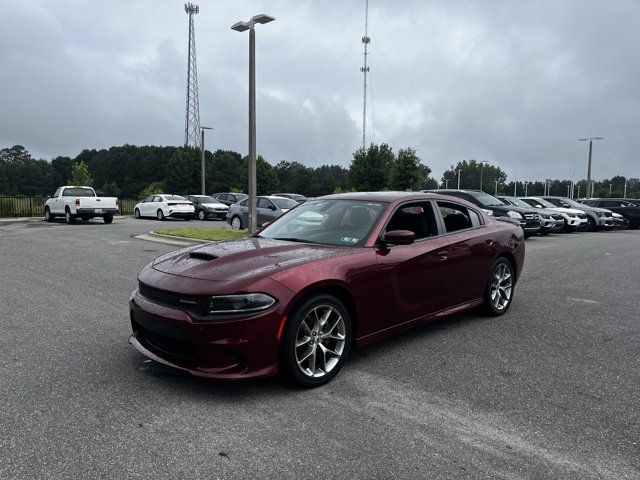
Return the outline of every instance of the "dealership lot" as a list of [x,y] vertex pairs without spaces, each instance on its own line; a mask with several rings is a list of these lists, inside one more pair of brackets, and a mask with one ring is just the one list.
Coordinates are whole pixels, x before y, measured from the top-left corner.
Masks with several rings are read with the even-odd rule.
[[136,287],[136,274],[149,260],[178,247],[133,238],[152,229],[200,226],[228,227],[225,223],[119,219],[109,226],[99,221],[76,225],[0,221],[0,397],[0,478],[325,478],[640,478],[640,330],[639,311],[640,231],[623,231],[558,235],[528,240],[525,268],[511,310],[503,317],[489,319],[476,310],[427,325],[353,354],[340,375],[331,383],[317,390],[296,390],[273,378],[239,382],[219,382],[192,378],[148,361],[129,346],[128,294]]

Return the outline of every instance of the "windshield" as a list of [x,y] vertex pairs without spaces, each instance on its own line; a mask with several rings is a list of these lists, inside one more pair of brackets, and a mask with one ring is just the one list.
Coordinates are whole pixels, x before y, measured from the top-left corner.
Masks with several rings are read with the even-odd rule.
[[291,209],[298,205],[299,204],[295,201],[287,198],[273,197],[269,199],[280,209]]
[[484,206],[503,206],[506,204],[497,198],[483,192],[474,192],[470,194]]
[[194,197],[196,198],[202,203],[219,203],[219,201],[209,196],[198,196]]
[[579,209],[584,208],[585,205],[579,203],[567,198],[561,198],[560,200],[559,198],[560,204],[561,207],[562,205],[562,203],[566,203],[570,205],[572,207],[578,208]]
[[544,199],[540,198],[535,198],[531,199],[527,199],[535,205],[536,204],[541,205],[545,208],[558,208],[554,204]]
[[259,234],[260,237],[338,246],[361,246],[369,235],[380,215],[387,205],[387,202],[374,202],[354,200],[320,200],[305,203],[276,220]]
[[96,197],[95,192],[90,188],[65,188],[63,192],[62,196],[67,197],[67,196],[72,197]]
[[502,197],[500,198],[504,198],[506,202],[522,208],[530,209],[531,207],[532,206],[528,204],[522,200],[518,198],[514,197]]

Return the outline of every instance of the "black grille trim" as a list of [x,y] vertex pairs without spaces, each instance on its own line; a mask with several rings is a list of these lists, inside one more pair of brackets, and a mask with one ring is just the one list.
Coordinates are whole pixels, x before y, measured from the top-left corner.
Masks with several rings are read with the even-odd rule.
[[181,310],[190,311],[202,314],[206,314],[206,309],[207,301],[205,297],[180,294],[151,287],[140,282],[139,285],[139,292],[141,296],[152,302],[177,308]]

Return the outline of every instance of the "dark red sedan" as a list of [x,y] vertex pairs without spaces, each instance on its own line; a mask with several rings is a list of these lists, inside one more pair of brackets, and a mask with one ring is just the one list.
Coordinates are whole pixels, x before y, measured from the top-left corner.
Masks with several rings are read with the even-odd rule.
[[133,333],[129,341],[139,352],[161,363],[184,370],[198,376],[217,378],[243,378],[283,373],[302,386],[319,386],[335,376],[344,362],[351,346],[361,347],[427,321],[484,304],[489,314],[502,315],[510,307],[516,282],[522,270],[525,250],[522,228],[507,222],[497,221],[466,201],[437,194],[394,192],[340,194],[322,197],[298,206],[250,238],[188,248],[163,255],[142,269],[138,277],[140,287],[131,294],[130,313]]

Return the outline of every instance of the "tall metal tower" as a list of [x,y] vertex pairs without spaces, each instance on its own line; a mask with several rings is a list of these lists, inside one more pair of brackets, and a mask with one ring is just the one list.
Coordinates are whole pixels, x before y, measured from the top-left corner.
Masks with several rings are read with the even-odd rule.
[[364,66],[360,68],[360,69],[363,74],[364,89],[363,98],[363,111],[362,134],[362,148],[365,149],[366,147],[366,113],[367,91],[367,73],[369,72],[369,68],[367,64],[368,48],[368,44],[370,43],[370,39],[368,36],[368,0],[365,0],[365,30],[364,35],[362,38],[362,42],[364,45]]
[[199,6],[188,2],[185,6],[185,11],[189,17],[188,59],[187,76],[186,110],[185,125],[185,137],[184,146],[200,147],[199,131],[200,129],[199,108],[198,89],[196,59],[194,20],[193,15],[199,13]]

